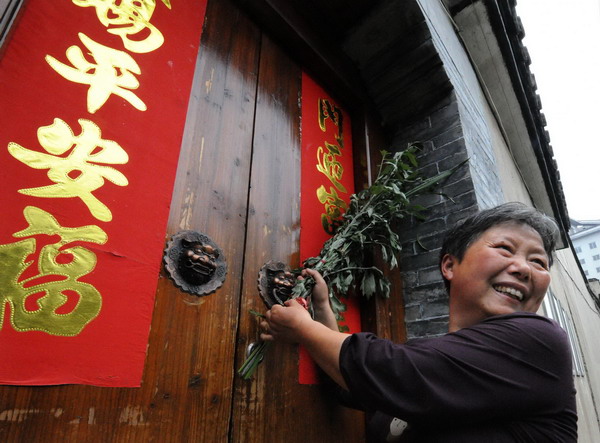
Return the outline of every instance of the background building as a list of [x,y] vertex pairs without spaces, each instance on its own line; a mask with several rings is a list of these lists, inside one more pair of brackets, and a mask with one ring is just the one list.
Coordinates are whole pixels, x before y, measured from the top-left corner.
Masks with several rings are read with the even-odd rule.
[[578,221],[572,219],[569,234],[571,239],[578,259],[581,265],[585,275],[589,279],[595,278],[600,279],[600,220],[584,221]]

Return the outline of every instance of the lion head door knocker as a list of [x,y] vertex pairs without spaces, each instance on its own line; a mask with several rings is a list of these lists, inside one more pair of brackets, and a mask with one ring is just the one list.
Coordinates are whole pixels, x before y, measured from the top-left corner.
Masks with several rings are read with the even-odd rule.
[[227,270],[226,260],[221,249],[206,235],[195,231],[186,230],[175,234],[168,243],[164,256],[165,270],[170,278],[178,288],[185,292],[199,296],[207,295],[213,292],[223,284]]
[[282,304],[287,300],[291,298],[293,294],[293,289],[297,282],[295,274],[291,272],[290,268],[282,262],[270,261],[263,265],[259,272],[258,279],[258,287],[260,295],[269,310],[275,304]]

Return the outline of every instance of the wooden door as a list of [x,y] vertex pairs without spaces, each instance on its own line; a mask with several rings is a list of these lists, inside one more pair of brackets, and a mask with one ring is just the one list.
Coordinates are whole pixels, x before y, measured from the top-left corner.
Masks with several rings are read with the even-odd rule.
[[201,48],[197,62],[166,238],[187,228],[208,234],[224,250],[229,268],[224,285],[213,294],[200,298],[180,292],[161,271],[159,278],[142,388],[104,388],[74,385],[46,387],[0,387],[0,440],[10,442],[151,442],[309,442],[364,441],[363,414],[337,406],[318,386],[298,385],[298,349],[287,345],[275,344],[253,380],[242,381],[235,372],[244,359],[247,346],[258,339],[258,322],[249,314],[248,309],[264,310],[256,288],[257,272],[267,260],[277,259],[298,267],[300,175],[300,67],[228,0],[209,0]]

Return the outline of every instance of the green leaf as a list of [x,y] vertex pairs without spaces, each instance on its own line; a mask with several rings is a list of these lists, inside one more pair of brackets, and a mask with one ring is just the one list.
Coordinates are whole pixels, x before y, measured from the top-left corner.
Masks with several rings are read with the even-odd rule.
[[362,293],[365,297],[370,298],[376,292],[375,279],[373,275],[374,274],[369,273],[363,277],[361,284],[361,288],[360,288]]
[[339,298],[334,294],[330,294],[330,300],[334,313],[338,313],[345,312],[347,308],[345,304],[339,300]]
[[384,191],[384,187],[379,185],[372,185],[370,189],[369,188],[369,193],[374,196],[379,194]]
[[397,259],[395,255],[393,254],[392,254],[390,259],[388,263],[389,263],[391,269],[393,269],[397,267],[398,265]]

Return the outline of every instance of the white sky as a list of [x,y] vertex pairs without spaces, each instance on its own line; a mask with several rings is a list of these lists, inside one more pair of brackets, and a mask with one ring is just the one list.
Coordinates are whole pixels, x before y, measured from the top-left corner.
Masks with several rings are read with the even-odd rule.
[[600,36],[600,0],[518,0],[516,8],[524,26],[525,36],[523,42],[529,51],[532,61],[530,68],[535,76],[542,105],[542,110],[546,117],[550,139],[558,165],[570,217],[579,220],[600,220]]

